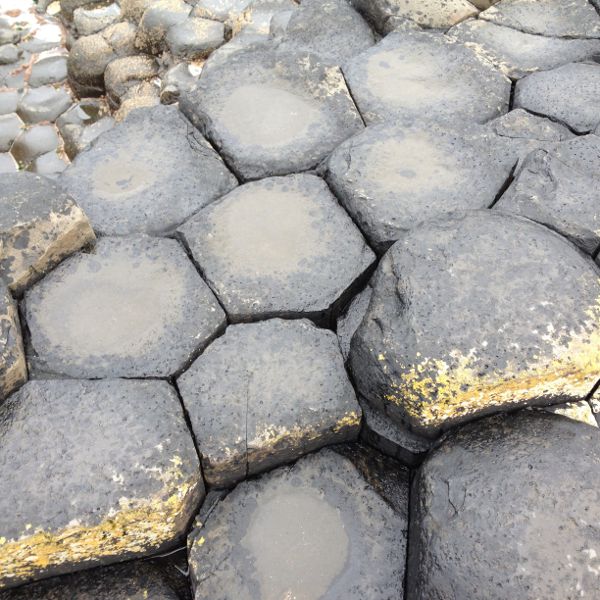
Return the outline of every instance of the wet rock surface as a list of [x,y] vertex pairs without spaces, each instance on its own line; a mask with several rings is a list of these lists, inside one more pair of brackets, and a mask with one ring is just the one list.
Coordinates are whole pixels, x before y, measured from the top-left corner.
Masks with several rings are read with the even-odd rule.
[[403,598],[401,589],[404,567],[406,517],[386,503],[349,460],[329,450],[299,460],[293,467],[280,469],[253,481],[243,482],[215,506],[193,537],[190,560],[196,600],[218,597],[225,599],[297,596],[308,598]]
[[353,285],[358,284],[375,257],[352,221],[338,204],[322,179],[313,175],[300,174],[245,184],[203,210],[179,229],[192,254],[232,321],[245,321],[275,316],[290,317],[306,316],[319,321],[328,320],[347,299]]
[[31,360],[40,370],[74,377],[90,378],[131,377],[168,377],[183,368],[224,326],[225,316],[213,294],[196,271],[183,250],[175,240],[140,238],[101,238],[92,253],[79,253],[63,263],[25,294],[25,312],[31,335]]
[[189,122],[173,107],[159,107],[134,111],[121,123],[99,137],[90,148],[77,156],[72,165],[61,177],[60,183],[80,204],[89,216],[95,229],[103,234],[160,233],[173,229],[188,217],[233,188],[237,182],[221,159]]
[[334,333],[317,328],[307,320],[289,321],[276,319],[250,324],[229,326],[224,336],[215,341],[178,380],[178,386],[190,418],[202,457],[204,477],[210,486],[226,487],[244,478],[293,460],[304,454],[329,444],[350,441],[358,437],[361,413],[353,388],[344,369],[342,357]]
[[522,412],[516,415],[497,417],[466,427],[448,438],[418,471],[413,487],[413,496],[418,500],[412,505],[407,598],[414,599],[447,598],[502,599],[509,597],[535,597],[575,599],[589,594],[594,597],[597,583],[596,566],[598,491],[595,481],[600,465],[598,450],[599,430],[569,419],[544,414]]
[[[598,311],[599,281],[596,266],[563,238],[538,224],[496,212],[472,211],[447,220],[432,222],[408,233],[393,246],[383,259],[372,282],[373,293],[367,313],[351,344],[350,363],[360,393],[375,406],[385,404],[398,422],[406,421],[418,434],[433,435],[441,428],[490,412],[526,404],[549,404],[586,398],[597,380],[596,366],[599,356],[595,340],[600,324]],[[502,294],[497,293],[496,285],[502,285]]]
[[31,381],[0,406],[0,477],[3,487],[0,527],[0,585],[5,587],[42,576],[55,575],[99,564],[105,564],[173,547],[183,535],[197,505],[203,500],[204,490],[195,449],[176,394],[166,382],[112,380],[108,381]]

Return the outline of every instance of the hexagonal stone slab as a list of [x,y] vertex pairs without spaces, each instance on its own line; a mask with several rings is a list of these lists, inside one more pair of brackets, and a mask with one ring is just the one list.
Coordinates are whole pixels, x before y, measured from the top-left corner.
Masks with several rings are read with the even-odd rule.
[[442,428],[488,413],[527,404],[544,405],[585,398],[596,383],[600,366],[600,272],[594,264],[561,236],[534,222],[494,211],[470,211],[450,219],[433,221],[404,235],[385,255],[373,280],[373,294],[365,317],[351,342],[350,364],[360,393],[376,407],[384,404],[397,422],[406,421],[418,434],[432,436]]
[[399,118],[435,118],[447,120],[483,123],[505,112],[508,108],[510,92],[510,83],[508,79],[470,49],[441,34],[413,32],[396,32],[390,34],[375,46],[347,62],[343,68],[348,85],[362,115],[367,123],[395,120]]
[[189,370],[177,380],[202,456],[204,477],[211,486],[226,487],[241,479],[289,461],[325,445],[349,441],[358,437],[361,413],[354,391],[346,373],[335,335],[330,331],[319,329],[306,320],[288,321],[274,319],[258,323],[233,325],[198,358]]
[[555,69],[532,74],[518,82],[515,89],[514,102],[516,106],[561,121],[578,133],[586,133],[594,129],[600,122],[600,108],[597,102],[598,95],[600,91],[600,66],[595,64],[588,64],[576,63],[561,66]]
[[313,168],[341,142],[362,128],[362,121],[349,94],[339,68],[323,61],[315,55],[299,52],[276,51],[258,47],[233,53],[224,60],[203,71],[198,84],[193,91],[183,95],[180,101],[181,110],[212,140],[231,167],[244,179],[253,179],[273,175],[280,175]]
[[299,174],[253,182],[243,185],[201,212],[179,228],[207,280],[219,298],[232,321],[244,321],[274,316],[296,317],[305,316],[318,320],[328,319],[347,298],[353,287],[373,261],[374,256],[359,231],[321,179],[313,175]]
[[[27,370],[17,306],[13,300],[6,286],[0,281],[0,400],[7,396],[27,380]],[[0,254],[2,249],[0,244]]]
[[46,178],[22,171],[17,173],[4,175],[2,188],[0,190],[0,239],[4,248],[0,255],[0,271],[2,277],[12,291],[19,293],[63,259],[96,240],[88,219],[72,198],[62,191],[57,185]]
[[11,586],[25,581],[131,558],[165,550],[176,545],[205,494],[195,448],[175,391],[165,382],[112,380],[98,381],[31,381],[0,406],[0,480],[3,492],[0,502],[0,586]]
[[518,78],[535,71],[544,71],[565,63],[592,59],[600,52],[600,39],[573,39],[541,36],[527,33],[485,21],[471,19],[455,26],[447,33],[451,37],[473,49],[475,53],[495,64],[500,70],[512,78]]
[[124,234],[134,232],[163,233],[173,229],[191,215],[236,186],[237,182],[218,155],[194,128],[181,115],[175,107],[159,106],[153,108],[133,111],[123,122],[99,137],[89,149],[79,154],[62,176],[60,182],[85,210],[96,230],[105,234]]
[[25,315],[31,333],[32,361],[41,370],[75,377],[92,378],[121,377],[167,377],[183,368],[225,325],[225,316],[213,294],[197,272],[178,243],[174,240],[141,238],[101,238],[93,253],[74,255],[27,292],[25,298]]
[[524,161],[512,184],[495,205],[495,209],[521,215],[541,223],[559,232],[581,247],[586,252],[593,255],[600,246],[600,137],[589,135],[571,140],[547,149],[539,149],[531,153]]
[[429,600],[433,598],[468,598],[474,600],[504,600],[508,598],[540,598],[558,600],[595,596],[598,582],[598,532],[596,524],[600,518],[597,481],[600,474],[600,433],[597,428],[539,411],[492,418],[467,426],[449,438],[422,466],[413,485],[408,586],[408,599]]
[[300,459],[293,467],[280,469],[258,479],[241,483],[211,511],[202,528],[195,532],[190,557],[190,565],[196,600],[219,598],[226,600],[298,597],[327,600],[343,598],[349,600],[403,598],[403,584],[406,518],[404,511],[396,512],[363,477],[349,460],[330,450]]
[[541,3],[534,0],[505,0],[482,12],[479,18],[528,33],[547,36],[570,38],[600,38],[600,17],[590,2],[586,0],[547,0]]

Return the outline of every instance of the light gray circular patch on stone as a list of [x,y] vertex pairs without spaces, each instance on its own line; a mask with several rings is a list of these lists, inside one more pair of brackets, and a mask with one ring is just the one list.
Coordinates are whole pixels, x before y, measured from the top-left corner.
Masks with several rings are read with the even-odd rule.
[[597,101],[600,93],[600,65],[594,64],[574,63],[561,66],[555,69],[532,74],[518,82],[515,89],[514,102],[515,106],[561,121],[578,133],[586,133],[594,129],[600,122],[600,106]]
[[25,294],[25,309],[26,319],[31,333],[32,361],[44,371],[86,378],[117,377],[167,377],[182,369],[225,325],[225,316],[214,296],[197,272],[176,240],[140,238],[100,238],[93,253],[79,253],[63,263]]
[[293,467],[279,469],[256,480],[243,482],[214,508],[201,529],[194,533],[190,562],[196,600],[219,598],[223,600],[263,600],[279,598],[296,598],[304,600],[365,600],[402,599],[406,529],[406,517],[392,508],[368,483],[349,460],[330,450],[323,450],[298,461]]
[[289,52],[257,47],[232,53],[224,60],[204,70],[196,87],[191,92],[182,94],[180,107],[184,114],[210,138],[231,167],[245,180],[274,175],[281,175],[313,168],[341,142],[362,128],[362,121],[349,94],[340,69],[314,55],[303,52]]
[[504,600],[508,598],[543,598],[547,600],[572,600],[597,594],[599,559],[597,552],[600,535],[597,524],[600,519],[598,480],[600,476],[600,433],[597,428],[539,411],[523,411],[517,414],[490,418],[465,427],[449,437],[422,465],[412,486],[407,598],[414,600],[449,598],[477,600]]
[[159,106],[155,108],[135,110],[124,121],[99,137],[89,149],[79,154],[59,181],[87,213],[96,231],[106,234],[149,233],[163,233],[171,230],[191,215],[236,186],[237,182],[218,155],[194,128],[174,107]]
[[319,329],[307,320],[288,321],[273,319],[257,323],[231,325],[223,336],[214,341],[178,380],[178,387],[189,415],[202,458],[204,475],[208,484],[224,488],[246,477],[288,462],[325,445],[350,441],[358,437],[361,415],[354,390],[347,376],[335,335],[331,331]]
[[506,112],[508,108],[510,92],[510,81],[485,60],[480,59],[474,51],[440,33],[396,32],[390,34],[375,46],[350,60],[342,67],[353,97],[363,117],[368,124],[384,121],[394,121],[399,118],[427,118],[449,120],[454,123],[470,122],[483,123]]
[[375,260],[373,253],[352,221],[339,205],[323,180],[313,175],[299,174],[285,177],[271,178],[245,184],[200,212],[179,229],[208,282],[219,298],[232,321],[245,321],[274,316],[294,317],[307,316],[317,320],[328,319],[338,303],[346,301],[353,285]]

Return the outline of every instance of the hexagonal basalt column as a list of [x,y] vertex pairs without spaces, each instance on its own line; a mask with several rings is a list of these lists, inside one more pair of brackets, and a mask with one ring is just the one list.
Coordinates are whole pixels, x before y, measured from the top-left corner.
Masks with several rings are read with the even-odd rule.
[[256,480],[244,482],[214,507],[200,529],[194,532],[190,558],[190,565],[196,600],[219,598],[223,600],[259,600],[267,598],[296,598],[328,600],[377,600],[402,599],[406,532],[407,483],[398,477],[396,486],[405,492],[397,507],[385,501],[363,476],[350,460],[330,450],[323,451],[299,460],[293,467],[279,469]]
[[305,316],[320,320],[329,318],[338,303],[343,301],[353,283],[357,281],[374,260],[374,256],[355,225],[339,205],[322,180],[312,175],[301,174],[252,182],[242,186],[199,213],[184,225],[180,229],[202,271],[233,321],[245,321],[274,316],[296,317]]
[[230,326],[224,336],[215,341],[177,381],[196,436],[203,459],[203,471],[208,483],[220,487],[227,486],[245,477],[287,462],[322,446],[356,439],[359,432],[361,413],[354,391],[347,376],[335,334],[318,328],[308,321],[286,321],[275,319],[256,323]]
[[195,448],[175,391],[166,382],[113,380],[101,381],[31,381],[0,407],[0,482],[3,492],[0,498],[0,587],[12,586],[25,581],[145,555],[168,549],[179,541],[205,494]]
[[434,221],[406,233],[385,255],[372,282],[373,292],[366,314],[351,343],[350,363],[360,393],[376,407],[383,404],[398,422],[407,421],[418,433],[433,436],[442,428],[488,413],[533,404],[544,405],[585,398],[597,381],[600,370],[600,270],[563,237],[534,222],[493,211],[471,211],[447,220]]
[[27,292],[25,298],[25,314],[31,334],[32,362],[43,371],[88,378],[123,377],[166,377],[180,370],[225,325],[225,316],[216,299],[175,240],[148,238],[101,238],[92,254],[81,253],[70,258]]
[[61,183],[87,213],[95,229],[101,233],[121,235],[134,232],[162,233],[173,229],[191,215],[234,187],[238,183],[218,155],[194,128],[174,107],[159,106],[154,108],[133,111],[123,122],[99,137],[89,149],[79,154],[61,177]]
[[[5,285],[0,280],[0,401],[27,380],[27,370],[17,307]],[[0,244],[0,253],[2,246]]]
[[209,137],[235,171],[245,179],[255,179],[266,176],[286,174],[313,168],[342,141],[362,128],[362,121],[350,96],[339,68],[323,61],[313,54],[259,48],[236,52],[221,62],[205,69],[195,89],[184,95],[180,101],[181,110]]
[[395,120],[399,118],[436,118],[458,123],[465,121],[483,123],[503,113],[508,109],[511,87],[510,80],[467,47],[439,33],[404,32],[388,34],[379,44],[348,61],[343,69],[348,85],[362,115],[367,123]]

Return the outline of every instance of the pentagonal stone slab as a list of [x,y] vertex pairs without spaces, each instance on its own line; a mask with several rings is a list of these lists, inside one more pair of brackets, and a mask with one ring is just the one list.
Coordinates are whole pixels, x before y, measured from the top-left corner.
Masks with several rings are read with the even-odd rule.
[[175,107],[160,106],[150,109],[133,111],[125,121],[99,137],[87,151],[80,153],[61,178],[61,183],[85,210],[96,230],[108,234],[123,234],[134,232],[161,233],[172,229],[192,214],[235,186],[237,182],[217,154],[195,129],[182,117]]
[[196,600],[219,598],[227,600],[295,597],[299,598],[329,600],[341,598],[349,600],[403,598],[402,584],[404,567],[406,517],[392,508],[365,480],[349,460],[328,449],[302,459],[292,468],[280,469],[257,480],[243,482],[214,508],[195,537],[189,558]]
[[352,440],[358,436],[360,424],[360,408],[345,370],[335,335],[330,331],[319,329],[306,320],[288,321],[275,319],[256,323],[230,326],[224,336],[214,342],[177,381],[202,455],[204,476],[209,484],[223,488],[243,478],[286,462],[325,445]]
[[600,121],[600,108],[597,102],[598,95],[600,91],[600,66],[593,64],[568,64],[549,71],[532,74],[517,83],[514,98],[515,106],[562,121],[578,133],[585,133],[593,130]]
[[492,418],[466,427],[451,437],[422,466],[414,483],[411,519],[408,597],[412,600],[429,600],[433,598],[468,598],[474,600],[503,600],[507,598],[542,598],[550,600],[568,600],[596,595],[599,561],[596,553],[599,537],[597,523],[600,517],[598,481],[600,474],[599,429],[571,420],[537,411]]
[[600,38],[600,17],[590,2],[586,0],[547,0],[541,3],[534,0],[504,0],[479,14],[480,18],[489,21],[528,33],[555,37],[576,38]]
[[224,326],[225,316],[213,294],[198,274],[182,249],[175,240],[148,238],[101,238],[93,253],[73,256],[27,292],[25,312],[31,334],[32,360],[42,370],[77,377],[93,378],[112,377],[166,377],[180,370]]
[[512,184],[495,205],[495,209],[524,216],[548,226],[569,238],[589,254],[595,253],[600,245],[600,180],[598,174],[600,170],[600,137],[589,135],[558,144],[550,149],[539,149],[531,153],[524,161]]
[[509,177],[516,161],[515,152],[507,152],[506,144],[497,143],[482,130],[472,127],[454,128],[438,126],[430,122],[418,122],[408,126],[391,126],[387,124],[371,126],[338,147],[332,154],[327,163],[327,179],[343,205],[359,226],[373,247],[382,252],[406,231],[421,222],[462,209],[487,208],[493,203],[498,193]]
[[585,398],[597,380],[600,367],[600,270],[568,241],[548,229],[533,222],[493,211],[472,211],[455,217],[432,222],[405,234],[384,257],[373,280],[373,294],[365,318],[352,340],[350,362],[360,393],[376,406],[383,404],[395,410],[389,414],[399,422],[406,420],[418,434],[435,435],[440,428],[486,413],[526,404],[543,405]]
[[[0,280],[0,400],[7,396],[27,380],[27,370],[17,307],[5,285]],[[3,250],[0,244],[0,255]]]
[[367,49],[375,43],[375,38],[369,26],[357,12],[350,6],[346,0],[309,0],[302,3],[298,10],[293,11],[286,27],[282,42],[282,47],[299,49],[313,52],[334,63],[340,64],[351,57]]
[[181,110],[213,141],[232,168],[245,179],[254,179],[271,175],[279,175],[312,168],[342,141],[362,128],[362,121],[351,99],[339,68],[323,61],[315,55],[299,52],[278,52],[262,48],[249,48],[232,54],[225,60],[203,71],[198,84],[193,91],[183,95],[180,104]]
[[21,582],[148,554],[169,548],[179,541],[204,494],[196,451],[175,392],[166,382],[113,380],[99,381],[54,381],[31,381],[0,407],[0,480],[3,489],[0,514],[0,586],[11,586]]
[[399,118],[435,118],[482,123],[500,115],[508,109],[510,90],[510,81],[487,62],[479,58],[473,51],[441,34],[413,32],[396,32],[388,35],[377,45],[348,61],[343,69],[348,85],[362,115],[367,123],[395,120]]
[[248,183],[202,211],[179,229],[208,281],[233,321],[250,320],[272,316],[309,316],[315,319],[327,319],[340,302],[344,302],[352,287],[374,260],[374,256],[356,227],[320,178],[312,175],[300,174]]
[[4,175],[2,188],[0,190],[0,239],[4,248],[0,255],[0,274],[12,291],[20,292],[68,255],[95,241],[95,237],[87,217],[69,196],[48,179],[22,171],[17,173]]
[[531,72],[550,69],[565,63],[590,59],[597,55],[600,50],[600,40],[596,39],[589,40],[548,37],[526,33],[515,29],[480,20],[469,20],[455,26],[447,33],[450,37],[472,48],[474,52],[483,58],[489,60],[503,72],[512,78],[519,78]]

